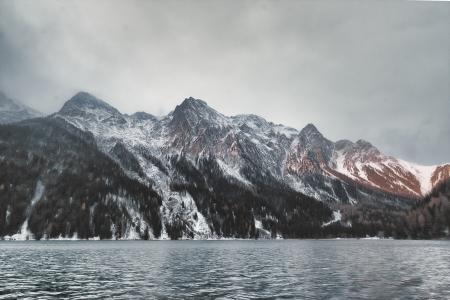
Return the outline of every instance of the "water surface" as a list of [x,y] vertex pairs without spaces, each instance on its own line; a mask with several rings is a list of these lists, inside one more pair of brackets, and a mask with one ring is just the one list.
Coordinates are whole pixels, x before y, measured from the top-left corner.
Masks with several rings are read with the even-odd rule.
[[450,299],[450,241],[344,240],[279,240],[273,241],[32,241],[22,242],[0,241],[0,299],[35,297],[43,299],[129,298],[164,299],[275,299],[359,299],[363,298],[380,299]]

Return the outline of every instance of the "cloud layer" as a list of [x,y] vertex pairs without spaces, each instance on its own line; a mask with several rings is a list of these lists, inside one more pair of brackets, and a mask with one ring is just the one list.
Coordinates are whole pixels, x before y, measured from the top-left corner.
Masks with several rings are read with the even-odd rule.
[[410,2],[400,3],[273,1],[24,1],[0,0],[0,90],[43,112],[55,112],[75,91],[86,90],[104,99],[123,112],[145,111],[155,114],[166,114],[187,96],[204,99],[213,107],[226,114],[255,113],[271,121],[299,128],[310,122],[315,124],[330,140],[366,138],[385,152],[409,160],[427,164],[450,162],[450,4]]

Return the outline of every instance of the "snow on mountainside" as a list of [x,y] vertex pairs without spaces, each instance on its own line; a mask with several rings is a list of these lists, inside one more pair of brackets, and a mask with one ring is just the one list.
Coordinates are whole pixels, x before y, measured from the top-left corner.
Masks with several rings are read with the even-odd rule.
[[[274,124],[254,115],[225,116],[208,106],[206,102],[191,97],[186,99],[166,116],[158,117],[142,112],[129,115],[123,114],[105,102],[87,93],[81,92],[71,98],[53,118],[61,118],[78,128],[93,134],[100,149],[119,163],[129,176],[153,187],[162,198],[161,215],[163,219],[162,237],[168,237],[181,221],[186,229],[182,237],[196,238],[217,237],[220,232],[214,232],[211,222],[210,207],[198,208],[199,195],[189,194],[196,191],[176,188],[188,184],[198,185],[202,180],[192,183],[192,173],[199,178],[206,176],[204,162],[217,167],[213,172],[218,172],[228,181],[251,193],[261,189],[261,184],[281,187],[285,186],[326,203],[343,203],[354,205],[361,201],[393,205],[402,205],[429,192],[440,181],[450,177],[450,165],[426,167],[400,160],[383,154],[368,142],[360,140],[355,143],[345,140],[333,142],[325,138],[314,125],[309,124],[300,131],[286,126]],[[185,162],[180,167],[180,158]],[[186,167],[190,175],[186,178]],[[263,233],[265,228],[257,228]],[[217,175],[210,175],[217,179]]]
[[266,171],[281,181],[304,193],[315,197],[339,200],[334,190],[327,191],[314,184],[318,175],[325,185],[332,185],[338,180],[351,184],[357,183],[377,190],[407,197],[418,197],[427,193],[438,181],[449,177],[449,168],[445,166],[422,166],[400,160],[383,154],[368,142],[360,140],[355,143],[344,140],[335,143],[328,140],[320,133],[314,125],[309,124],[299,132],[292,128],[274,124],[254,115],[225,116],[208,106],[206,102],[191,97],[185,100],[166,116],[158,118],[146,113],[137,113],[130,116],[122,114],[117,110],[106,103],[86,93],[79,93],[66,103],[56,116],[61,117],[78,127],[93,133],[102,149],[108,153],[120,140],[134,154],[144,170],[145,176],[157,184],[163,194],[168,191],[167,179],[171,176],[142,157],[144,152],[158,159],[164,166],[167,156],[182,153],[186,154],[194,161],[201,156],[214,156],[225,172],[233,171],[234,177],[248,185],[250,174],[241,174],[244,169],[256,169]]
[[367,185],[389,192],[401,195],[415,197],[420,197],[425,195],[431,191],[433,187],[437,185],[442,181],[450,177],[450,165],[446,164],[439,166],[424,166],[409,162],[382,154],[378,149],[366,141],[360,140],[355,143],[343,140],[337,142],[333,158],[332,167],[339,173],[360,183]]
[[382,154],[379,150],[369,143],[360,139],[355,143],[344,141],[337,141],[332,163],[334,170],[347,177],[360,183],[367,185],[389,192],[406,196],[418,197],[422,196],[431,190],[432,186],[431,181],[431,175],[437,166],[421,166],[401,160]]
[[[92,95],[81,91],[65,103],[60,111],[47,118],[40,118],[0,127],[0,163],[3,169],[2,178],[16,182],[0,186],[10,192],[0,194],[0,234],[19,237],[63,237],[132,239],[137,238],[180,238],[203,239],[207,238],[304,237],[322,237],[339,232],[357,236],[384,230],[392,232],[395,220],[419,198],[442,181],[450,177],[450,165],[422,166],[385,155],[368,142],[361,140],[354,142],[343,140],[335,142],[326,139],[313,124],[309,124],[300,130],[272,123],[256,115],[226,116],[210,107],[202,100],[187,98],[169,114],[159,117],[143,112],[127,115]],[[45,187],[39,201],[34,201],[33,191],[41,191],[36,187]],[[11,201],[19,201],[22,205],[12,207]]]
[[431,184],[432,188],[434,188],[450,178],[450,164],[442,164],[444,165],[437,166],[435,170],[433,172],[431,178]]
[[0,124],[12,123],[28,119],[37,117],[41,117],[42,115],[41,113],[33,109],[22,104],[7,97],[4,93],[0,91]]

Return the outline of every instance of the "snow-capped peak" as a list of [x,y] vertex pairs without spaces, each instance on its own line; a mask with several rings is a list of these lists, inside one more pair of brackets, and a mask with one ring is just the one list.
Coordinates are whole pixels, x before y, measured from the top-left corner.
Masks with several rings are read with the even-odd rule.
[[208,107],[208,103],[203,100],[192,97],[187,97],[189,98],[185,98],[183,102],[182,101],[181,106],[185,106],[187,105],[193,107]]
[[373,150],[377,151],[379,150],[375,147],[369,142],[362,139],[358,139],[355,144],[360,150],[365,151]]
[[300,135],[307,136],[316,136],[323,137],[322,135],[316,127],[316,126],[311,123],[309,123],[300,131]]
[[323,158],[328,160],[331,155],[334,143],[329,140],[325,138],[313,124],[309,123],[301,130],[298,136],[299,138],[299,144],[302,149],[312,150],[315,152],[319,151],[324,157]]
[[196,126],[201,123],[206,124],[213,126],[223,127],[229,124],[229,118],[223,115],[212,108],[208,105],[205,101],[191,97],[184,100],[181,104],[176,106],[175,110],[171,113],[172,119],[172,125],[178,126],[179,125],[185,126],[187,125],[192,127]]
[[60,111],[61,114],[74,113],[74,111],[97,110],[103,110],[112,114],[121,114],[118,110],[107,103],[86,92],[79,92],[64,104]]

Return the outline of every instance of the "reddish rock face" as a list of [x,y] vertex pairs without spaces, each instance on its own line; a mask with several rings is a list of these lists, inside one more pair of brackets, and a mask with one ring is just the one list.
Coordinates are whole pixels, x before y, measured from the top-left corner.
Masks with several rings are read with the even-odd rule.
[[422,197],[441,181],[450,177],[450,169],[449,165],[437,166],[422,166],[400,160],[383,154],[377,149],[368,143],[363,141],[359,141],[354,144],[349,142],[344,145],[337,144],[337,149],[334,160],[336,170],[359,182],[390,193],[408,197]]
[[449,178],[450,178],[450,164],[446,164],[444,165],[438,166],[433,173],[431,178],[432,186],[434,187],[441,183],[443,181]]
[[327,166],[327,162],[323,154],[319,149],[315,149],[316,151],[312,153],[298,145],[287,155],[285,166],[286,171],[291,174],[301,175],[307,172],[322,172],[325,167]]
[[360,140],[355,143],[348,141],[339,141],[334,144],[318,134],[308,134],[311,138],[301,139],[288,153],[285,165],[285,172],[292,175],[301,176],[308,172],[313,173],[319,173],[334,178],[338,178],[350,184],[357,183],[366,187],[409,198],[418,198],[423,196],[443,180],[450,178],[450,165],[434,166],[422,166],[400,160],[383,154],[376,148],[368,142]]

